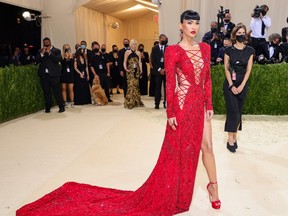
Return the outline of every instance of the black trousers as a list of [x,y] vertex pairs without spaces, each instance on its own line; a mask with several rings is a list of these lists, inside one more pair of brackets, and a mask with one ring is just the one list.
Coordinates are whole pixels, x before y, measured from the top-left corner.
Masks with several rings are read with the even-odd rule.
[[61,94],[60,77],[53,77],[48,74],[46,74],[42,76],[41,75],[40,79],[44,95],[45,103],[45,107],[46,109],[50,109],[52,107],[52,103],[51,90],[52,89],[56,102],[59,107],[63,107],[64,105],[63,99]]
[[257,38],[251,37],[251,44],[252,46],[255,50],[256,57],[262,54],[268,59],[269,59],[269,54],[267,44],[265,38]]
[[151,74],[151,73],[150,71],[150,75],[149,90],[149,95],[150,97],[154,97],[155,95],[155,88],[156,80],[155,82],[156,76],[157,75]]
[[159,105],[161,100],[161,96],[162,84],[163,82],[164,90],[164,104],[166,101],[166,75],[161,75],[159,74],[155,76],[155,105]]
[[101,73],[99,74],[98,75],[100,80],[100,84],[103,89],[104,89],[105,93],[106,96],[108,100],[110,99],[109,88],[109,78],[105,73]]

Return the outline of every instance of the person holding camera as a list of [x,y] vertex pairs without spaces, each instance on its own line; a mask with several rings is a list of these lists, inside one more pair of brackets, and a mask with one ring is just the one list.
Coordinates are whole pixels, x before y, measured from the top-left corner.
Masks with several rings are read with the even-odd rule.
[[222,38],[223,34],[222,32],[218,31],[218,24],[216,21],[212,21],[210,25],[211,29],[210,31],[205,33],[202,39],[202,42],[204,42],[210,45],[211,49],[211,65],[214,65],[216,62],[217,57],[219,53],[220,48],[223,46]]
[[231,16],[230,12],[226,13],[225,14],[225,15],[223,19],[224,23],[223,29],[223,33],[225,38],[230,38],[231,33],[233,29],[235,26],[235,24],[231,22]]
[[281,35],[277,33],[272,33],[268,38],[269,42],[266,44],[268,44],[268,48],[269,56],[268,63],[272,63],[272,64],[281,62],[280,61],[280,47],[279,45],[281,41]]
[[269,11],[269,7],[266,5],[261,5],[260,7],[258,6],[255,7],[253,12],[251,16],[252,16],[251,23],[250,22],[251,36],[251,44],[252,46],[255,50],[256,54],[256,58],[262,54],[268,59],[269,59],[269,53],[267,49],[267,45],[266,40],[267,31],[271,26],[271,18],[265,14]]
[[61,50],[51,45],[51,40],[46,36],[43,40],[43,46],[36,58],[36,61],[39,65],[39,73],[45,100],[45,113],[49,113],[52,106],[51,89],[53,90],[54,96],[57,103],[59,107],[59,113],[64,112],[65,110],[64,103],[61,94],[60,80],[61,74],[61,63],[60,65],[61,57]]

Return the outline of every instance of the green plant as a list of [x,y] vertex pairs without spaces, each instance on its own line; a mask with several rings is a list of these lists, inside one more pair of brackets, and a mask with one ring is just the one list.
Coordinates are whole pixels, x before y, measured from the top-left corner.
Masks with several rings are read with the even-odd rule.
[[[262,65],[254,64],[251,73],[248,83],[249,89],[247,97],[244,106],[243,114],[268,115],[288,115],[288,90],[287,92],[288,84],[288,64],[284,63],[282,64],[278,64]],[[211,71],[213,88],[213,102],[214,110],[216,114],[225,114],[226,112],[224,97],[223,92],[223,83],[225,78],[224,65],[213,66]]]

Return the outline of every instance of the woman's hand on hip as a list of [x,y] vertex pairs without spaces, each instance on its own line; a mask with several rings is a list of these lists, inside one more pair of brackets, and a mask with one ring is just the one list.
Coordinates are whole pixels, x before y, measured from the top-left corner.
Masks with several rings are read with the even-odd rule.
[[168,118],[168,120],[167,120],[170,127],[174,130],[176,130],[177,125],[178,126],[177,122],[176,117],[171,117],[173,118]]

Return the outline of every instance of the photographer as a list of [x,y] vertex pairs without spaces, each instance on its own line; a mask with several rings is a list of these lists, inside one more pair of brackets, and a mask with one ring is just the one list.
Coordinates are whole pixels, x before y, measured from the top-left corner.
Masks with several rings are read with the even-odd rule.
[[231,16],[230,12],[229,12],[225,13],[223,20],[224,22],[223,30],[223,33],[225,37],[226,38],[230,38],[231,33],[233,29],[235,26],[235,24],[231,22]]
[[50,113],[51,106],[53,105],[51,95],[51,90],[52,88],[57,103],[59,107],[59,113],[64,112],[65,110],[64,103],[61,94],[60,80],[61,74],[61,67],[60,63],[61,57],[61,51],[53,46],[52,46],[49,38],[45,37],[43,40],[43,46],[36,58],[36,61],[39,65],[39,73],[45,101],[45,113]]
[[270,8],[266,5],[261,5],[260,7],[258,6],[255,7],[253,12],[251,16],[252,16],[251,23],[250,22],[251,36],[251,44],[252,46],[255,50],[256,54],[256,58],[262,54],[268,59],[269,59],[269,55],[267,47],[266,39],[266,34],[268,29],[271,25],[271,21],[270,17],[266,15]]
[[204,42],[210,45],[211,49],[211,63],[213,66],[216,62],[217,57],[220,49],[223,45],[222,39],[223,35],[223,33],[218,31],[218,24],[216,21],[212,21],[210,27],[211,25],[211,29],[210,31],[205,33],[202,39],[202,42]]

